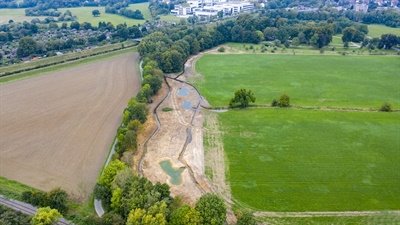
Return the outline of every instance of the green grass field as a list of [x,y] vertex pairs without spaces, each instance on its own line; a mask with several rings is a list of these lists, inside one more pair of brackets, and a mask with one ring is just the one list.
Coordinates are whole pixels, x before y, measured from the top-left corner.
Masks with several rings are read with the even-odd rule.
[[229,163],[229,172],[228,177],[234,198],[245,205],[261,210],[282,211],[327,211],[400,209],[400,158],[400,113],[356,112],[337,112],[285,109],[249,109],[247,110],[235,110],[217,114],[222,127],[224,147]]
[[44,18],[46,17],[31,17],[25,16],[25,9],[0,9],[0,24],[3,24],[8,23],[9,20],[14,20],[15,22],[30,21],[35,18],[45,19]]
[[251,89],[256,95],[256,104],[270,104],[272,100],[285,93],[290,96],[292,105],[305,106],[360,107],[377,109],[385,102],[389,102],[397,110],[400,106],[400,62],[399,57],[391,56],[345,56],[303,55],[225,54],[208,54],[199,59],[196,65],[196,70],[204,76],[193,81],[212,106],[227,106],[229,101],[233,96],[234,91],[241,88]]
[[[111,14],[105,13],[105,7],[90,7],[68,8],[64,8],[58,9],[63,12],[69,9],[75,17],[76,15],[79,22],[88,22],[95,26],[97,26],[99,22],[110,22],[115,25],[126,23],[129,26],[135,25],[142,24],[147,20],[151,19],[150,13],[148,8],[149,2],[143,3],[133,4],[128,7],[131,9],[138,9],[141,11],[145,18],[144,20],[138,20],[129,18],[115,14]],[[100,17],[95,17],[91,14],[94,9],[98,9],[101,13]]]
[[400,28],[394,28],[383,25],[368,25],[368,31],[369,29],[368,36],[373,37],[378,37],[380,38],[382,34],[386,34],[389,33],[394,34],[400,36]]

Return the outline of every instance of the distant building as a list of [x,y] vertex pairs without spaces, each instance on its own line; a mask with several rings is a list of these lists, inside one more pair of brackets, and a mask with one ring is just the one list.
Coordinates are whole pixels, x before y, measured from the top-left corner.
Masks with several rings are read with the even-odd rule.
[[369,1],[363,1],[359,0],[361,1],[357,1],[354,6],[354,10],[357,12],[367,12],[368,10],[368,5]]
[[192,7],[188,4],[183,4],[179,5],[175,5],[174,9],[172,11],[171,9],[171,14],[175,15],[176,16],[184,17],[192,14]]
[[190,0],[183,4],[175,5],[175,8],[170,13],[179,17],[187,17],[193,15],[200,17],[200,19],[209,19],[212,17],[218,16],[218,13],[223,13],[219,15],[226,16],[236,15],[242,13],[252,12],[255,8],[253,3],[240,1],[236,1],[232,2],[225,0]]

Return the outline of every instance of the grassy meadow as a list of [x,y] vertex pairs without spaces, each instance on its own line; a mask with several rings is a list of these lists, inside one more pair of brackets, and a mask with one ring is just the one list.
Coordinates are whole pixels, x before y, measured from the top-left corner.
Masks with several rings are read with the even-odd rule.
[[16,22],[30,21],[35,18],[43,19],[46,17],[33,17],[25,16],[25,9],[0,9],[0,24],[3,24],[8,23],[9,20],[12,20]]
[[324,211],[369,210],[400,209],[400,203],[400,151],[400,113],[356,112],[337,112],[283,109],[250,109],[246,110],[234,110],[218,114],[219,121],[222,126],[224,147],[229,163],[229,173],[228,177],[234,198],[245,205],[259,210],[278,211]]
[[357,107],[378,109],[384,102],[389,102],[397,110],[400,106],[400,76],[399,72],[400,66],[400,58],[393,56],[356,56],[322,55],[244,54],[208,54],[199,59],[196,65],[196,69],[202,76],[194,81],[208,101],[213,106],[227,106],[235,90],[242,88],[250,89],[256,94],[256,104],[270,104],[272,100],[285,93],[290,96],[292,105],[309,106]]
[[[64,12],[69,9],[73,15],[78,17],[77,18],[80,23],[84,22],[88,22],[95,26],[97,26],[99,22],[110,22],[115,25],[126,23],[129,26],[135,25],[142,24],[147,20],[151,19],[150,13],[148,7],[148,2],[144,3],[132,4],[128,7],[133,10],[139,9],[142,13],[145,19],[143,20],[138,20],[129,18],[119,15],[115,14],[111,14],[105,13],[105,7],[90,7],[68,8],[64,8],[58,9],[62,12]],[[99,17],[94,17],[91,12],[97,8],[101,13]]]
[[382,34],[387,34],[389,33],[394,34],[400,36],[400,28],[394,28],[383,25],[371,24],[373,25],[368,25],[368,31],[369,29],[368,36],[372,37],[376,37],[380,38]]

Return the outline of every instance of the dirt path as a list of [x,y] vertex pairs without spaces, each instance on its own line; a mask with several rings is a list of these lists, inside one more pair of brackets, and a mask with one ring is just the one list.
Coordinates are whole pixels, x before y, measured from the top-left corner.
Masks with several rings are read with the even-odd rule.
[[140,80],[137,63],[139,57],[137,53],[129,53],[104,60],[41,76],[0,85],[0,175],[23,183],[36,188],[47,191],[55,187],[60,187],[66,190],[79,199],[87,197],[94,185],[98,175],[105,161],[116,131],[120,123],[122,112],[130,98],[136,94],[140,86]]

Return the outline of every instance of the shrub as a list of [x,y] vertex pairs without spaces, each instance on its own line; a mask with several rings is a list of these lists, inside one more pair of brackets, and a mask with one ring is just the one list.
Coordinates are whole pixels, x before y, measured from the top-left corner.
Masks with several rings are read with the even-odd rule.
[[392,110],[392,108],[390,104],[388,103],[384,103],[379,110],[379,111],[384,112],[391,112]]
[[243,212],[245,213],[240,213],[242,214],[237,216],[238,218],[237,225],[257,225],[257,223],[253,215],[249,212]]
[[169,107],[165,107],[161,110],[164,112],[168,112],[173,111],[173,109]]
[[68,199],[68,195],[65,191],[60,189],[61,188],[56,188],[47,193],[47,202],[48,202],[47,206],[52,207],[50,208],[56,209],[61,213],[63,214],[67,212],[68,209],[67,204]]
[[219,49],[218,47],[218,52],[225,52],[225,48],[224,47],[220,47]]
[[279,104],[278,100],[274,99],[273,98],[271,105],[273,107],[278,107],[279,105]]
[[66,213],[68,209],[67,203],[68,199],[68,195],[65,191],[60,189],[61,188],[56,188],[47,193],[40,191],[27,191],[22,193],[22,200],[35,206],[44,207],[50,207],[57,210],[62,213]]

